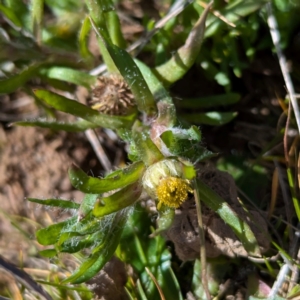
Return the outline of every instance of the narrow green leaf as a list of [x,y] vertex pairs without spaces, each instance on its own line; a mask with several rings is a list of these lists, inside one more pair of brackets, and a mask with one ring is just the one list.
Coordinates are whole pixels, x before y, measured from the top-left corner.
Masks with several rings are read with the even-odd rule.
[[157,112],[155,100],[152,94],[138,67],[130,55],[124,50],[120,48],[115,45],[107,38],[102,29],[100,32],[91,19],[91,21],[94,29],[104,44],[111,57],[124,79],[127,83],[131,90],[134,96],[137,103],[138,108],[141,112],[145,112],[148,116],[152,116]]
[[80,206],[80,204],[71,201],[59,199],[45,199],[45,200],[33,198],[27,198],[27,200],[32,202],[37,203],[44,205],[58,207],[65,209],[78,209]]
[[257,256],[261,256],[259,247],[256,239],[251,229],[247,223],[239,218],[236,213],[232,210],[226,201],[222,199],[219,195],[204,183],[200,180],[197,180],[197,186],[200,197],[200,200],[204,202],[206,206],[216,212],[223,219],[225,223],[229,225],[235,234],[239,239],[242,243],[245,249],[250,255]]
[[55,244],[58,240],[61,234],[65,228],[69,228],[71,226],[77,221],[77,217],[73,217],[65,221],[51,225],[45,228],[41,229],[36,232],[37,239],[40,244],[45,245],[50,245]]
[[31,14],[32,22],[32,27],[33,33],[39,44],[41,41],[41,36],[42,24],[44,5],[44,0],[32,0]]
[[22,28],[22,24],[18,17],[15,13],[14,10],[8,7],[3,6],[5,5],[0,4],[0,10],[8,20],[12,22],[14,25],[20,28]]
[[192,67],[200,51],[202,43],[204,37],[205,25],[206,18],[212,3],[212,1],[205,9],[197,22],[194,26],[187,39],[185,43],[182,47],[177,50],[170,60],[163,64],[157,67],[153,70],[155,75],[165,83],[165,85],[169,85],[175,82],[184,76],[188,70]]
[[217,126],[226,124],[233,120],[237,115],[237,112],[209,112],[205,113],[197,113],[181,114],[182,117],[186,120],[192,123],[199,124],[204,124],[213,126]]
[[48,78],[60,80],[79,85],[83,86],[89,89],[90,89],[92,85],[96,83],[96,77],[88,74],[84,72],[65,67],[52,67],[46,71],[46,75]]
[[47,250],[43,250],[39,251],[39,254],[44,257],[48,258],[52,258],[57,255],[57,251],[54,249],[45,249]]
[[90,108],[89,107],[78,102],[59,95],[46,90],[35,90],[35,95],[40,99],[49,105],[58,110],[68,113],[86,120],[87,121],[97,124],[98,126],[107,128],[114,129],[125,127],[129,127],[132,125],[135,115],[127,116],[123,117],[119,116],[113,116],[99,113],[99,112]]
[[98,273],[105,264],[113,255],[119,243],[124,226],[126,222],[129,211],[127,208],[115,214],[114,218],[110,226],[105,226],[103,230],[105,233],[105,238],[93,249],[92,253],[89,258],[80,265],[80,266],[70,277],[63,281],[65,283],[71,283],[76,284],[84,282],[90,279]]
[[22,71],[18,74],[6,79],[0,81],[0,93],[10,93],[15,91],[15,90],[23,85],[38,73],[39,69],[46,65],[44,64],[38,63],[29,67]]
[[176,114],[176,110],[172,98],[159,79],[155,76],[150,68],[135,58],[135,62],[139,68],[150,90],[153,95],[155,100],[158,104],[158,118],[154,121],[161,125],[169,127],[175,125],[177,119]]
[[[233,1],[223,9],[220,10],[220,14],[229,21],[235,24],[242,18],[256,11],[262,7],[267,1],[265,0],[250,0],[246,1],[236,0],[238,1]],[[224,21],[219,18],[214,16],[210,16],[205,34],[205,37],[210,37],[217,34],[221,32],[222,28],[227,26]]]
[[105,13],[105,17],[108,31],[109,31],[109,35],[112,41],[112,43],[121,48],[125,48],[126,46],[126,42],[123,36],[121,29],[120,21],[118,16],[115,10],[108,11],[110,12]]
[[227,94],[217,95],[205,97],[196,98],[184,99],[180,99],[180,100],[176,102],[176,106],[182,108],[190,109],[205,108],[209,108],[217,106],[224,106],[231,105],[237,103],[240,99],[240,95],[236,93],[229,93]]
[[79,51],[82,57],[85,59],[93,60],[93,56],[89,49],[88,44],[88,38],[91,27],[89,17],[88,19],[88,15],[84,20],[81,27],[78,39],[79,49]]
[[162,204],[158,212],[157,227],[157,228],[151,235],[151,237],[155,237],[156,236],[162,232],[168,229],[172,225],[175,215],[175,209]]
[[111,213],[116,212],[124,208],[133,204],[139,197],[141,195],[142,189],[139,182],[136,182],[132,184],[127,186],[119,191],[109,196],[104,198],[100,198],[95,205],[93,210],[93,214],[97,217],[102,217]]
[[71,182],[73,186],[83,192],[93,194],[99,194],[120,188],[133,183],[138,180],[139,180],[142,173],[145,167],[142,162],[137,162],[132,164],[128,167],[122,170],[122,173],[118,173],[115,177],[111,177],[102,179],[91,177],[87,175],[80,169],[74,165],[70,168],[69,173],[69,177]]
[[48,128],[54,130],[61,130],[69,132],[80,132],[84,131],[88,129],[100,127],[97,124],[89,122],[85,120],[79,120],[75,122],[71,123],[65,122],[60,122],[55,120],[51,121],[45,120],[37,120],[35,121],[21,121],[12,123],[12,125],[28,127],[35,127]]

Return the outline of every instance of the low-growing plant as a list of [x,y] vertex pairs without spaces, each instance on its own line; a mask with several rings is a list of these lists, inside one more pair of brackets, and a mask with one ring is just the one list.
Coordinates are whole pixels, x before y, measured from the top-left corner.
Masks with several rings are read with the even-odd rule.
[[[163,63],[150,68],[138,59],[132,57],[125,49],[126,42],[122,34],[119,20],[112,1],[87,0],[86,4],[90,15],[84,19],[79,33],[79,50],[81,59],[68,59],[66,53],[52,51],[50,56],[46,58],[47,49],[42,47],[46,44],[41,35],[41,20],[43,11],[37,0],[32,13],[32,27],[37,48],[31,49],[41,56],[40,61],[26,68],[18,74],[2,81],[0,91],[8,93],[21,86],[31,93],[25,83],[36,76],[58,88],[62,87],[61,81],[65,81],[91,89],[92,107],[45,89],[33,89],[32,94],[38,103],[44,107],[52,119],[15,122],[15,125],[32,126],[75,132],[102,127],[114,130],[120,139],[128,144],[128,166],[118,169],[100,178],[89,176],[74,164],[69,171],[69,176],[72,186],[86,194],[81,203],[77,204],[70,200],[27,198],[31,202],[76,211],[70,218],[37,231],[36,235],[39,244],[52,247],[40,252],[43,256],[52,257],[64,252],[75,253],[88,249],[88,254],[74,273],[61,282],[76,284],[86,282],[95,276],[111,258],[116,253],[122,256],[125,236],[129,236],[139,244],[141,239],[129,230],[128,224],[143,221],[139,214],[141,199],[150,198],[154,201],[158,216],[156,229],[142,242],[158,251],[152,257],[152,262],[143,261],[143,251],[138,247],[137,255],[138,259],[126,254],[140,272],[153,274],[167,299],[183,299],[170,265],[170,255],[164,247],[164,241],[159,235],[171,226],[177,209],[190,197],[195,197],[198,215],[200,242],[204,242],[201,219],[201,201],[207,207],[218,214],[223,221],[229,225],[249,255],[261,256],[259,245],[249,224],[234,211],[229,204],[197,176],[197,164],[215,155],[201,145],[201,132],[199,128],[188,123],[225,124],[237,115],[233,112],[211,112],[203,114],[184,114],[179,117],[169,90],[170,86],[182,78],[198,59],[204,35],[210,36],[217,32],[222,25],[222,21],[213,15],[208,17],[208,30],[205,34],[205,26],[211,4],[207,4],[205,10],[195,2],[189,9],[201,15],[188,33],[183,43],[170,58],[165,58]],[[93,65],[93,58],[87,47],[87,36],[92,28],[95,31],[102,56],[108,72],[100,78],[77,69]],[[197,101],[192,99],[177,103],[179,107],[190,109],[201,107],[209,108],[215,103],[230,104],[238,101],[240,95],[230,93],[223,95]],[[263,1],[252,1],[245,11],[241,10],[242,2],[232,1],[231,5],[225,6],[223,13],[230,22],[235,22],[239,16],[234,12],[241,12],[240,16],[248,15],[262,6]],[[49,28],[47,45],[55,46],[59,44],[59,28]],[[204,294],[199,292],[204,299],[212,288],[205,283],[205,252],[201,251],[202,275]],[[227,73],[214,69],[213,77],[230,92],[230,86],[226,79]],[[73,115],[78,119],[72,122],[55,120],[52,109]],[[70,37],[79,24],[74,16],[83,9],[83,5],[75,4],[73,26],[69,25]],[[19,21],[17,16],[9,9],[1,6],[2,12],[16,25]],[[153,286],[146,292],[139,286],[140,292],[150,299],[156,292],[155,281],[151,281]],[[157,37],[152,47],[163,49],[170,46]],[[238,77],[244,65],[236,62],[234,72]],[[232,36],[226,34],[225,43],[234,44]],[[55,10],[60,18],[67,18],[60,13],[64,8],[60,7]],[[238,62],[233,50],[229,60]],[[173,28],[175,22],[171,19],[166,28]],[[22,54],[19,50],[17,58],[22,58]],[[182,23],[187,22],[185,14]],[[207,63],[211,70],[213,63]],[[145,278],[143,284],[150,280]],[[241,30],[246,30],[241,24]],[[215,58],[218,53],[212,53]],[[213,74],[206,69],[207,74]],[[75,47],[71,42],[70,48]],[[248,48],[250,57],[252,52]],[[209,55],[204,51],[204,56]]]

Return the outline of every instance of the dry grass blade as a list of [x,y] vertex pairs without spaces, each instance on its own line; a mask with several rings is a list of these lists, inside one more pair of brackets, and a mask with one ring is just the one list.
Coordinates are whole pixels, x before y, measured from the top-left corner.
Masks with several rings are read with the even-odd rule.
[[34,281],[32,277],[22,270],[16,267],[16,266],[9,262],[4,259],[5,258],[0,257],[0,266],[10,273],[25,286],[29,289],[34,291],[48,300],[52,300],[52,297],[38,284]]
[[150,270],[146,267],[145,268],[145,269],[147,273],[151,278],[156,286],[160,295],[161,300],[166,300],[164,296],[163,292],[156,279]]
[[89,129],[85,131],[85,134],[93,149],[98,159],[106,171],[110,171],[112,168],[112,166],[101,144],[96,134],[93,129]]
[[[236,27],[236,25],[228,20],[227,18],[222,15],[221,14],[221,13],[215,10],[211,10],[211,13],[221,20],[228,25],[234,28]],[[198,1],[199,5],[203,7],[204,8],[205,8],[209,5],[208,4],[202,1]]]
[[274,211],[274,207],[275,208],[278,191],[279,182],[278,175],[278,170],[279,169],[275,168],[272,178],[272,188],[271,201],[268,213],[268,219],[270,219]]

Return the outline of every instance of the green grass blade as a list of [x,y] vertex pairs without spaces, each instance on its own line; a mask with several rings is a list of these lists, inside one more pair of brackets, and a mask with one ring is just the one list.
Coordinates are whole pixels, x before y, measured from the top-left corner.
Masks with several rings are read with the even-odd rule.
[[59,95],[46,90],[35,90],[34,92],[36,96],[44,102],[56,109],[73,115],[81,118],[92,123],[94,123],[101,127],[113,129],[121,128],[126,127],[130,127],[133,122],[134,115],[130,116],[123,117],[119,116],[113,116],[99,113],[98,111],[94,110],[89,107],[78,102]]
[[91,28],[90,21],[88,17],[86,17],[83,22],[80,31],[78,39],[79,49],[80,54],[84,59],[93,61],[93,56],[88,47],[88,36]]
[[251,255],[256,256],[260,256],[260,250],[256,239],[252,231],[247,223],[240,219],[234,211],[230,207],[227,202],[220,197],[220,196],[204,183],[198,179],[197,181],[198,189],[200,197],[200,200],[204,202],[206,206],[207,206],[218,214],[223,219],[225,223],[229,225],[235,234],[239,239],[242,243],[247,252]]
[[180,99],[180,100],[176,102],[176,107],[184,108],[189,109],[205,108],[209,108],[217,106],[224,106],[231,105],[237,103],[240,99],[240,95],[236,93],[229,93],[227,94],[215,95],[206,97],[185,99]]
[[300,205],[298,197],[297,199],[296,189],[295,191],[294,181],[291,170],[290,168],[287,168],[287,175],[290,189],[294,206],[295,211],[299,222],[300,220]]
[[41,41],[41,37],[42,23],[44,7],[44,0],[32,0],[31,12],[32,24],[32,28],[34,36],[35,36],[38,43],[38,45]]
[[33,77],[38,73],[38,72],[44,65],[40,63],[36,63],[38,64],[34,64],[22,71],[18,74],[6,79],[0,81],[0,93],[9,93],[13,92],[18,88],[22,86]]
[[204,124],[214,126],[218,126],[226,124],[233,120],[237,115],[237,112],[208,112],[206,113],[198,113],[182,114],[181,116],[188,121],[195,124]]
[[22,27],[22,24],[18,17],[15,13],[14,10],[4,6],[5,5],[0,4],[0,10],[6,18],[10,21],[16,26],[20,28]]
[[128,167],[122,170],[122,173],[118,173],[116,176],[102,179],[91,177],[87,175],[79,168],[74,165],[70,168],[69,173],[70,180],[73,186],[83,192],[91,194],[99,194],[120,188],[133,183],[138,180],[139,180],[142,173],[145,167],[142,162],[137,162],[132,164]]

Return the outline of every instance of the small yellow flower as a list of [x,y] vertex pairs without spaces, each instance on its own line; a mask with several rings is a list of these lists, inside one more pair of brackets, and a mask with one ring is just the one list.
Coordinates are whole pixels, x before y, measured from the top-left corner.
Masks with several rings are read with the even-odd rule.
[[164,204],[173,208],[178,208],[188,197],[188,193],[192,193],[193,192],[192,188],[191,188],[188,180],[180,179],[182,178],[171,177],[167,177],[163,179],[162,179],[156,190],[157,199],[159,200],[157,207],[159,209],[163,203]]

